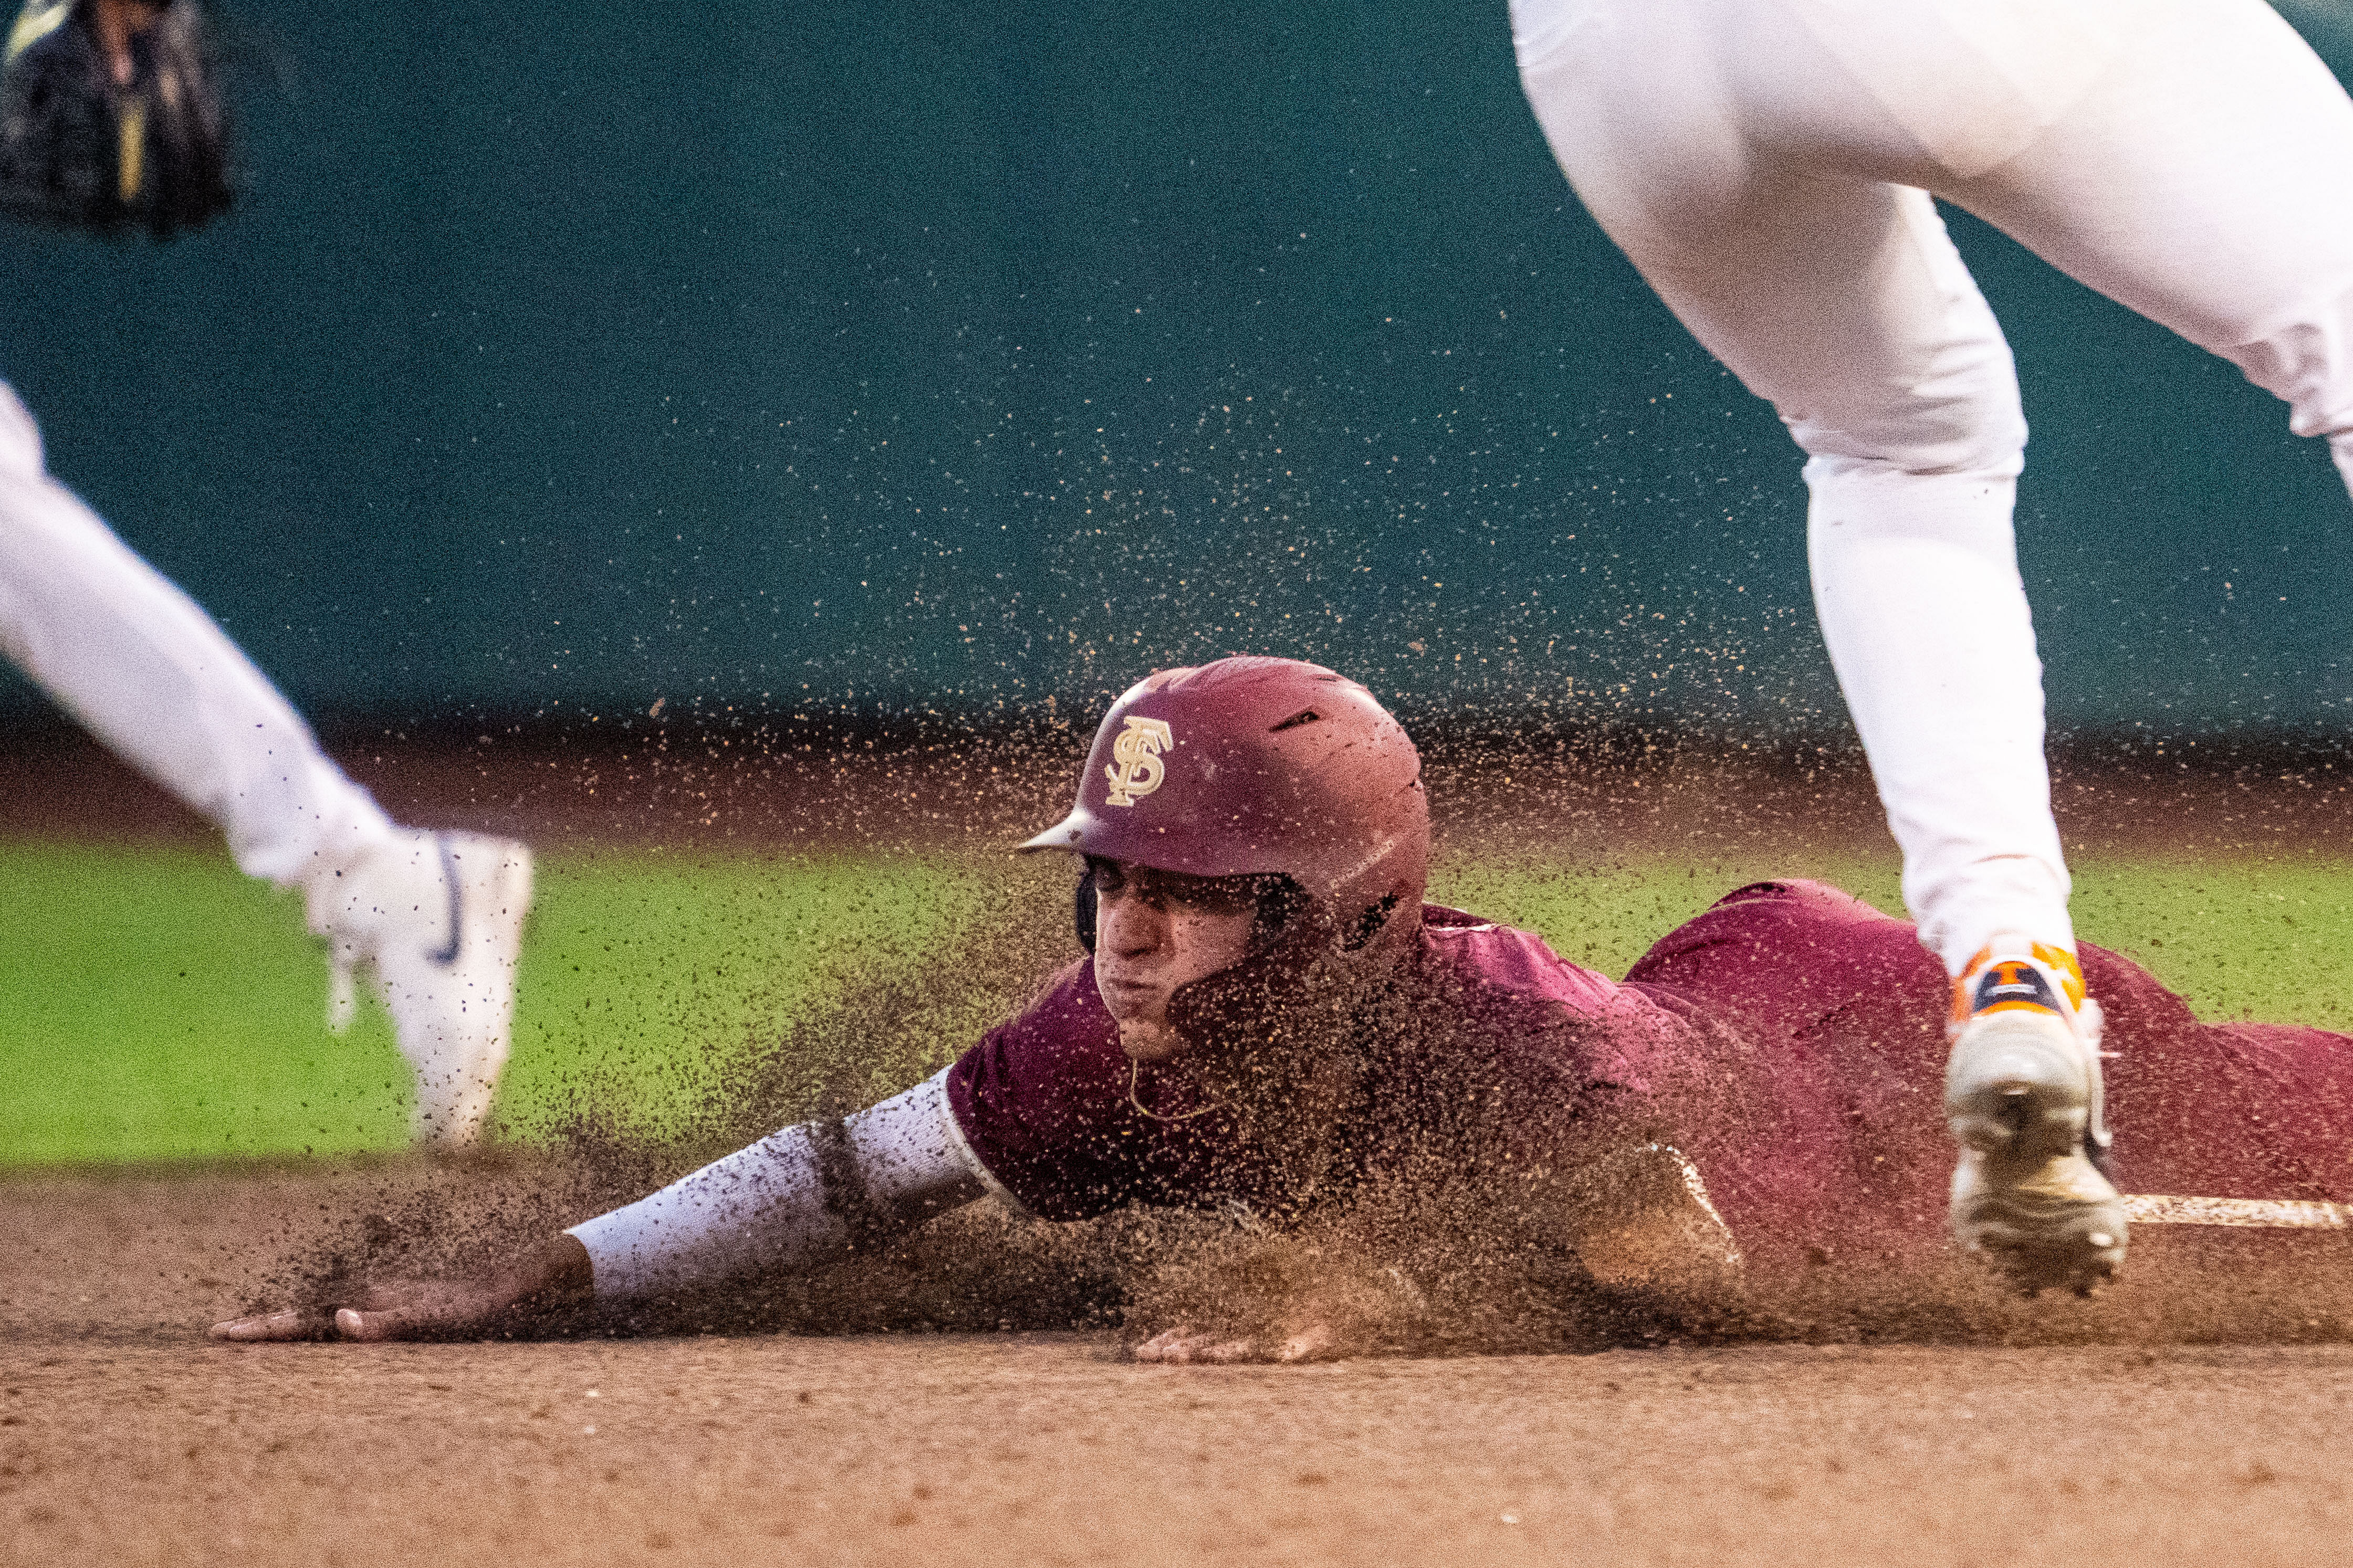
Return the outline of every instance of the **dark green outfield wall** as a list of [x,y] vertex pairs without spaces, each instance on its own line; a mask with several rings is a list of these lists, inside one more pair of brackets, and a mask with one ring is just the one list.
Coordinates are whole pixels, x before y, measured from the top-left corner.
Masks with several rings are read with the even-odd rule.
[[[1746,730],[1836,715],[1804,586],[1799,465],[1769,412],[1729,383],[1651,299],[1569,198],[1517,90],[1503,5],[933,3],[333,6],[240,0],[248,200],[227,227],[157,251],[8,235],[0,362],[45,423],[55,465],[322,716],[733,703],[986,708],[1060,692],[1083,703],[1155,663],[1243,647],[1320,654],[1422,702],[1678,714]],[[2327,723],[2353,695],[2353,514],[2325,458],[2232,372],[2064,281],[1985,229],[1956,226],[2016,342],[2036,432],[2021,529],[2061,718],[2070,724]],[[2353,63],[2353,27],[2335,0],[2294,0],[2340,67]]]

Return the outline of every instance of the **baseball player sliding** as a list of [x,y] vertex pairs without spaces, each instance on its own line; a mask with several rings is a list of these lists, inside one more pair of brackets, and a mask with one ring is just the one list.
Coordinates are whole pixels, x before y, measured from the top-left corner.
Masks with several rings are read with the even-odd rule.
[[1904,856],[1905,900],[1952,982],[1954,1038],[1946,1076],[1947,1113],[1961,1148],[1949,1218],[1965,1244],[2006,1253],[2024,1280],[2086,1287],[2115,1270],[2126,1248],[2126,1217],[2106,1166],[2099,1004],[2089,999],[2067,909],[2070,883],[2049,806],[2040,666],[2014,552],[2011,508],[2027,435],[2008,345],[1938,220],[1932,194],[1988,220],[2072,275],[2232,362],[2290,405],[2294,431],[2329,437],[2340,470],[2353,480],[2353,104],[2322,63],[2262,0],[1513,0],[1521,78],[1550,144],[1584,204],[1703,343],[1777,408],[1806,456],[1812,582],[1826,641]]
[[[370,970],[417,1081],[417,1131],[428,1141],[461,1143],[482,1129],[508,1050],[515,963],[531,895],[532,862],[524,846],[497,838],[400,828],[323,754],[309,727],[201,608],[129,549],[80,500],[47,472],[37,427],[12,390],[0,384],[0,648],[114,751],[223,829],[243,871],[303,892],[310,928],[330,946],[330,1018],[340,1028],[353,1015],[354,970]],[[204,222],[227,206],[219,107],[193,0],[32,0],[14,24],[0,72],[0,208],[18,217],[109,234],[143,227],[161,237]]]
[[[1536,936],[1423,901],[1430,820],[1414,744],[1366,689],[1315,665],[1238,657],[1155,674],[1122,695],[1099,728],[1070,815],[1022,847],[1083,857],[1076,918],[1085,952],[935,1078],[849,1117],[786,1128],[644,1198],[460,1279],[339,1286],[346,1294],[216,1325],[223,1340],[380,1339],[513,1330],[552,1305],[651,1299],[778,1269],[808,1268],[985,1195],[1049,1220],[1075,1220],[1134,1204],[1243,1211],[1281,1230],[1353,1236],[1405,1320],[1464,1289],[1535,1291],[1681,1314],[1720,1307],[1740,1289],[1832,1257],[1896,1262],[1943,1247],[1944,1127],[1918,1084],[1944,1048],[1944,1015],[1913,929],[1818,884],[1744,887],[1657,944],[1621,984],[1559,958]],[[2082,963],[2106,996],[2117,1101],[2149,1135],[2117,1158],[2142,1190],[2205,1199],[2135,1198],[2159,1212],[2214,1218],[2344,1217],[2342,1152],[2353,1132],[2353,1039],[2306,1028],[2202,1025],[2145,972],[2089,946]],[[1302,1359],[1339,1348],[1315,1286],[1245,1315],[1273,1327],[1248,1336],[1184,1321],[1141,1325],[1145,1360]]]

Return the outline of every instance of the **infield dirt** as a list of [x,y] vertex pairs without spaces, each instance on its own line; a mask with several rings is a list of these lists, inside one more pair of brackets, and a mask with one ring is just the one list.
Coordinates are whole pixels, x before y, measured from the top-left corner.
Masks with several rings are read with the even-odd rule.
[[[2353,1345],[2183,1342],[2353,1336],[2342,1259],[2308,1249],[2299,1268],[2265,1279],[2264,1253],[2173,1258],[2154,1236],[2115,1299],[1923,1317],[1928,1344],[1850,1342],[1904,1336],[1894,1321],[1799,1325],[1829,1343],[1660,1344],[1594,1353],[1367,1359],[1303,1367],[1153,1368],[1127,1361],[1116,1331],[701,1333],[493,1344],[227,1347],[203,1342],[199,1327],[269,1289],[289,1247],[399,1191],[509,1184],[533,1173],[434,1170],[402,1161],[323,1170],[19,1179],[0,1184],[0,1563],[1683,1563],[2306,1562],[2332,1560],[2348,1538]],[[1015,1229],[991,1237],[1013,1269],[1080,1258]],[[933,1300],[953,1318],[991,1305]]]
[[[1958,1275],[1895,1282],[1831,1273],[1733,1340],[1551,1353],[1369,1358],[1301,1368],[1151,1368],[1125,1360],[1119,1294],[1140,1242],[1114,1226],[1054,1230],[990,1217],[856,1266],[860,1272],[631,1338],[594,1323],[539,1343],[216,1347],[203,1324],[294,1289],[352,1247],[395,1246],[418,1215],[450,1218],[439,1238],[524,1230],[627,1174],[513,1158],[456,1167],[406,1160],[0,1179],[0,1563],[1712,1563],[2316,1562],[2338,1556],[2352,1527],[2353,1247],[2340,1238],[2141,1234],[2128,1280],[2102,1302],[2007,1303]],[[1499,825],[1541,817],[1548,832],[1693,846],[1757,834],[1862,843],[1874,829],[1851,769],[1817,782],[1783,769],[1772,793],[1638,763],[1514,804],[1509,768],[1472,768],[1451,824],[1459,845]],[[2073,825],[2182,851],[2342,852],[2345,813],[2336,775],[2255,771],[2062,779]],[[606,816],[595,766],[545,770],[561,799],[523,800],[538,761],[500,769],[448,762],[375,781],[403,809],[605,841],[629,824],[689,837],[760,820],[760,791],[705,817],[691,787]],[[806,816],[835,835],[967,835],[1034,804],[1009,785],[937,816],[938,768],[927,762],[767,816],[781,837]],[[51,831],[184,832],[116,811]]]

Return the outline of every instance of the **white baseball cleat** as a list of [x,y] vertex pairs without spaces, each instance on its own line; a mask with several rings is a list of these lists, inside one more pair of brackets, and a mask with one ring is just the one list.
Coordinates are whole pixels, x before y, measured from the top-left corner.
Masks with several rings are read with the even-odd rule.
[[367,854],[311,895],[311,924],[330,945],[329,1026],[341,1033],[355,1013],[354,971],[366,965],[394,1024],[396,1045],[417,1075],[416,1134],[421,1142],[444,1146],[469,1144],[484,1131],[509,1049],[522,935],[532,898],[533,861],[529,849],[518,842],[472,834],[404,832],[390,845]]
[[1947,1122],[1961,1148],[1951,1187],[1948,1221],[1963,1249],[1981,1257],[2028,1295],[2060,1286],[2085,1294],[2116,1273],[2126,1252],[2127,1226],[2124,1200],[2099,1164],[2110,1142],[2104,1117],[2099,1007],[2087,997],[2075,957],[2063,950],[2000,936],[1957,981],[1945,1094]]

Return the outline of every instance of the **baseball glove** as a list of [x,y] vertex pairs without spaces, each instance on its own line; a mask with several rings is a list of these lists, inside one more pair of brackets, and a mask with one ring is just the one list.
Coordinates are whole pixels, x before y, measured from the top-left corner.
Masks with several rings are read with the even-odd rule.
[[201,225],[231,205],[227,175],[226,121],[202,17],[193,0],[27,0],[9,34],[0,70],[0,214],[109,235],[142,226],[159,239]]

